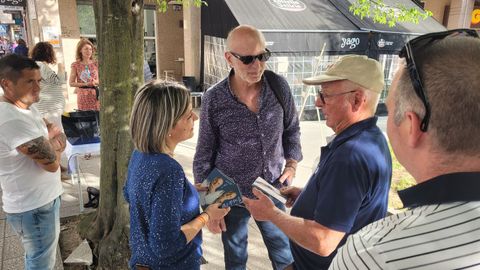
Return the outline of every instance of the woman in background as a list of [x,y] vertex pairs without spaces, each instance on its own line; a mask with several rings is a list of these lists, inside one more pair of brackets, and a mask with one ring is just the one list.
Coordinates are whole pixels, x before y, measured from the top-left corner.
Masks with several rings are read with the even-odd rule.
[[65,99],[63,93],[62,85],[66,82],[66,76],[63,64],[58,62],[57,67],[57,72],[53,71],[50,65],[56,64],[56,57],[52,44],[45,42],[38,42],[33,48],[29,56],[40,66],[40,71],[42,79],[40,83],[40,102],[33,104],[40,112],[45,119],[63,129],[62,127],[61,116],[63,114],[65,107]]
[[17,45],[14,49],[14,53],[18,55],[22,55],[23,56],[28,57],[28,48],[26,44],[25,40],[24,40],[20,38],[20,39],[17,40]]
[[[65,100],[62,87],[66,80],[66,76],[63,64],[56,62],[55,52],[52,45],[46,42],[38,42],[33,48],[30,53],[30,57],[40,66],[40,73],[42,79],[40,83],[40,98],[39,102],[33,104],[47,121],[54,124],[62,130],[63,130],[61,119],[61,115],[63,114],[65,107]],[[70,179],[70,177],[67,173],[67,169],[63,166],[61,166],[61,179],[64,180]],[[55,64],[57,63],[57,73],[50,66]]]
[[69,81],[69,85],[72,87],[76,87],[74,91],[77,95],[77,102],[78,110],[84,111],[87,110],[99,110],[99,102],[97,98],[97,92],[96,88],[99,84],[98,75],[98,67],[97,62],[93,60],[94,46],[88,39],[82,39],[77,43],[76,54],[76,62],[72,63]]
[[199,196],[197,190],[187,179],[181,166],[174,158],[174,151],[177,144],[188,139],[192,138],[194,122],[199,118],[193,111],[188,90],[177,83],[153,81],[145,85],[136,92],[130,122],[130,130],[135,149],[132,154],[129,165],[127,179],[124,189],[124,197],[130,205],[130,247],[132,254],[130,261],[130,269],[200,269],[200,261],[202,253],[201,246],[202,240],[200,231],[209,219],[220,219],[228,213],[229,208],[223,209],[219,208],[219,204],[212,204],[201,214],[199,210]]

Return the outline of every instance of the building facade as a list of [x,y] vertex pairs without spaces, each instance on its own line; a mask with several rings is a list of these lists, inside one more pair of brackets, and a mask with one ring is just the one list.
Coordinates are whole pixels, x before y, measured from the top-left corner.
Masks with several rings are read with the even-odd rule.
[[[0,4],[0,35],[12,41],[22,38],[27,41],[29,47],[40,41],[47,41],[53,44],[57,54],[58,62],[64,63],[68,74],[70,65],[74,62],[76,45],[80,38],[88,38],[94,41],[96,37],[92,0],[3,0]],[[157,12],[154,0],[146,0],[144,12],[144,44],[145,48],[144,57],[151,69],[158,78],[171,77],[181,82],[184,77],[193,78],[195,86],[200,83],[201,48],[201,9],[192,6],[187,7],[176,5],[174,1],[169,1],[168,9],[166,13]],[[427,0],[422,2],[425,8],[432,11],[434,18],[448,28],[480,28],[480,0]],[[76,97],[73,93],[73,89],[65,88],[67,103],[71,105],[68,110],[74,109],[76,102]]]
[[[68,77],[70,72],[70,66],[75,60],[76,45],[81,38],[87,38],[94,42],[96,38],[95,23],[92,0],[3,0],[0,4],[0,36],[12,41],[22,37],[27,43],[28,47],[34,46],[36,42],[45,41],[50,42],[54,47],[57,57],[57,61],[65,65]],[[192,6],[186,7],[172,3],[168,5],[168,9],[166,13],[158,12],[154,0],[146,0],[144,6],[144,58],[150,67],[152,72],[159,78],[169,77],[179,81],[185,76],[196,79],[194,83],[198,83],[200,71],[200,44],[199,40],[200,30],[200,10]],[[75,109],[77,96],[73,94],[73,89],[67,86],[65,88],[65,95],[67,99],[67,110]]]
[[434,18],[439,22],[449,29],[462,28],[476,28],[480,30],[480,0],[426,0],[422,1],[425,9],[432,11]]

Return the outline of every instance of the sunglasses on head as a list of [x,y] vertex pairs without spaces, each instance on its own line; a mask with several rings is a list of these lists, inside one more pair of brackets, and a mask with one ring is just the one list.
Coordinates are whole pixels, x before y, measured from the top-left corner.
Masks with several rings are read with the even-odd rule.
[[422,55],[422,50],[432,45],[434,42],[439,41],[445,38],[452,38],[460,36],[463,36],[479,38],[478,34],[475,30],[469,29],[456,29],[448,31],[432,33],[420,36],[411,40],[405,44],[400,53],[399,56],[406,59],[407,68],[415,91],[417,95],[421,100],[425,108],[425,115],[421,121],[420,128],[423,132],[427,132],[430,117],[431,115],[431,107],[423,85],[423,79],[418,67],[422,66],[420,55]]
[[254,55],[242,56],[238,54],[231,51],[230,52],[233,56],[241,61],[244,65],[248,65],[252,63],[257,59],[262,62],[266,62],[270,57],[271,56],[271,52],[266,48],[265,47],[265,52],[257,55]]

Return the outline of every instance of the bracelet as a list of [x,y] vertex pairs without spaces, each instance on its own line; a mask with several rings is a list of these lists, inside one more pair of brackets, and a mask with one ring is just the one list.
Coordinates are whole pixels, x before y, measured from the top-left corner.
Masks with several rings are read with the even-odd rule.
[[296,167],[295,167],[291,165],[286,165],[285,168],[290,168],[294,170],[295,171],[296,171]]
[[202,215],[203,213],[201,214],[196,218],[199,219],[202,224],[202,227],[206,225],[207,221]]
[[210,216],[207,212],[203,211],[200,215],[202,214],[206,214],[208,218],[208,220],[210,220]]

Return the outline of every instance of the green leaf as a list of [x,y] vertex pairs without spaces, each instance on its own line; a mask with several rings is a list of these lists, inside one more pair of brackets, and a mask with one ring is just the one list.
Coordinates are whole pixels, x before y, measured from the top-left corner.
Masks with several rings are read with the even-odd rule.
[[[199,8],[203,5],[208,6],[207,2],[202,0],[174,0],[174,3],[178,5],[182,5],[184,7],[189,7],[191,3],[192,4],[196,7]],[[167,11],[169,5],[168,4],[169,0],[155,0],[157,4],[158,10],[158,11],[163,13]]]
[[395,26],[397,22],[409,22],[419,24],[420,19],[424,20],[432,16],[432,12],[427,10],[420,11],[418,8],[408,8],[402,4],[397,4],[394,6],[387,6],[384,2],[384,0],[357,0],[349,6],[349,11],[356,16],[360,17],[362,19],[365,17],[370,18],[377,23],[386,24],[390,27]]

